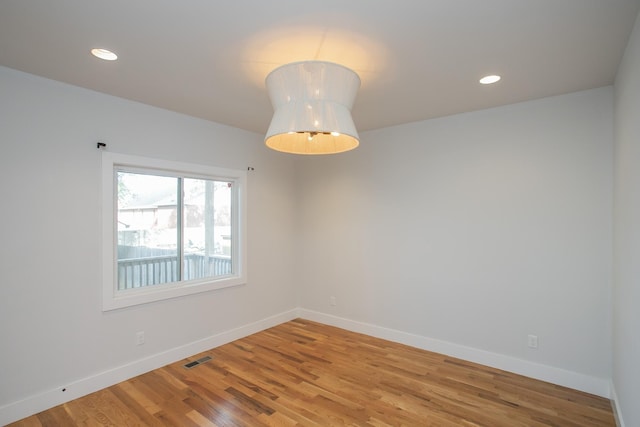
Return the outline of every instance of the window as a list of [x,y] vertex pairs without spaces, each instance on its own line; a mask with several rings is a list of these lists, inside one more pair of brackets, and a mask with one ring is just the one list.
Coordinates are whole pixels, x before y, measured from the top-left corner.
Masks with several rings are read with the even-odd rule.
[[116,154],[104,152],[103,160],[103,311],[242,284],[246,281],[244,251],[245,244],[244,217],[245,172]]

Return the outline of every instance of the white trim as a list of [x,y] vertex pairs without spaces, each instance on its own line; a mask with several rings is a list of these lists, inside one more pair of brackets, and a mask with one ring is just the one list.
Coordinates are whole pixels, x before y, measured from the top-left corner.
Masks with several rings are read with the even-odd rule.
[[166,365],[239,339],[299,317],[297,308],[227,331],[224,331],[206,338],[196,341],[125,364],[81,379],[68,384],[63,384],[55,388],[0,407],[0,425],[5,425],[58,405],[86,395]]
[[[179,162],[107,152],[102,152],[102,310],[105,311],[208,291],[247,284],[246,218],[247,186],[246,171],[226,169],[205,165]],[[234,241],[232,258],[233,262],[234,274],[216,279],[207,279],[169,284],[117,292],[115,284],[116,236],[115,224],[116,208],[114,200],[115,191],[114,169],[123,167],[129,170],[137,169],[161,171],[169,175],[196,177],[220,178],[233,180],[235,188],[232,212],[237,212],[232,222]]]
[[414,347],[443,354],[525,376],[608,398],[610,397],[609,379],[599,378],[529,361],[465,346],[370,324],[347,319],[311,310],[300,309],[300,317],[351,331],[408,345]]
[[615,389],[615,385],[612,380],[610,384],[611,395],[612,407],[617,427],[626,427],[622,416],[622,412],[620,407],[618,403],[618,397]]

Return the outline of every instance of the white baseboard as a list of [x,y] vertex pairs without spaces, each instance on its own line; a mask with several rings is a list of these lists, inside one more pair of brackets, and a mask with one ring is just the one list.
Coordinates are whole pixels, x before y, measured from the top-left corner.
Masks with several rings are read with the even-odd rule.
[[610,399],[610,380],[599,378],[503,355],[409,333],[343,318],[324,313],[304,309],[300,309],[299,313],[301,318],[384,339],[400,343],[492,367],[536,379],[571,388]]
[[619,407],[618,398],[613,380],[610,384],[611,396],[612,405],[617,427],[626,427],[622,416],[621,408]]
[[297,308],[273,316],[178,347],[140,359],[125,365],[119,366],[61,386],[0,407],[0,425],[5,425],[58,405],[94,392],[131,378],[199,353],[294,319],[300,316]]

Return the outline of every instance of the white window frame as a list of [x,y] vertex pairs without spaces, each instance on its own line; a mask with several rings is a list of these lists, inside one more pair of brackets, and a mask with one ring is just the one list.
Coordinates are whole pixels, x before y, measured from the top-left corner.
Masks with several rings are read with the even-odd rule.
[[[246,172],[198,164],[194,164],[106,152],[102,152],[102,310],[106,311],[209,291],[245,284],[247,280],[246,267]],[[229,181],[233,182],[232,205],[232,274],[221,277],[214,277],[156,285],[124,290],[117,290],[117,230],[116,226],[117,210],[117,195],[116,170],[132,170],[149,171],[170,176],[181,176],[187,178],[199,178]]]

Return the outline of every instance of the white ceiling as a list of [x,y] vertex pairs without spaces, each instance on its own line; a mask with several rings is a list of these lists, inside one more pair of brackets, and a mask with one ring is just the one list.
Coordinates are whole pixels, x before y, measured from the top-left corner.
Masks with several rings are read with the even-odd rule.
[[[363,81],[353,109],[354,122],[361,131],[613,84],[616,71],[639,8],[639,0],[214,0],[0,0],[0,65],[264,134],[273,113],[263,81],[273,68],[289,62],[313,59],[335,61],[356,70]],[[88,54],[92,47],[108,48],[119,54],[119,61],[105,62]],[[503,80],[492,86],[479,86],[478,78],[491,73],[502,74]]]

